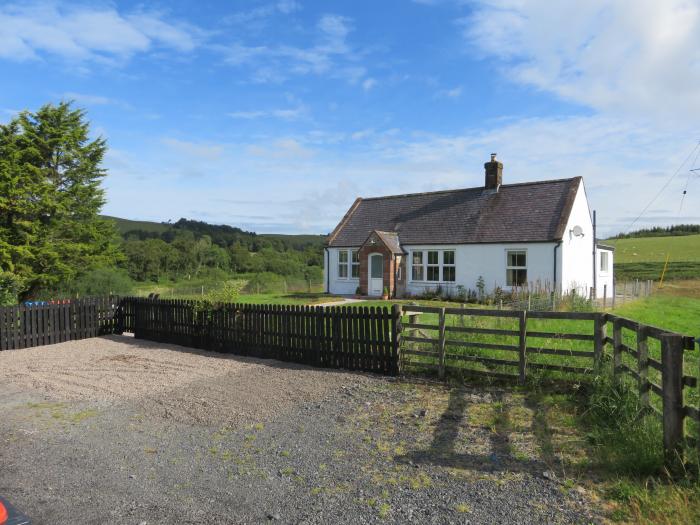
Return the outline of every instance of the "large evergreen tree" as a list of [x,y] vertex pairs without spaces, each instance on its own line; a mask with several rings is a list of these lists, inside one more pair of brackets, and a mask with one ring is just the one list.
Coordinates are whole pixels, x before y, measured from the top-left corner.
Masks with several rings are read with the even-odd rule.
[[99,267],[114,265],[119,255],[113,223],[100,218],[98,214],[104,203],[104,193],[101,182],[106,173],[102,165],[107,143],[101,138],[91,139],[89,126],[83,110],[74,108],[70,103],[63,102],[57,105],[46,105],[34,113],[25,111],[5,125],[0,125],[0,273],[0,285],[6,281],[15,283],[21,297],[30,297],[42,288],[49,289],[74,279],[83,272]]

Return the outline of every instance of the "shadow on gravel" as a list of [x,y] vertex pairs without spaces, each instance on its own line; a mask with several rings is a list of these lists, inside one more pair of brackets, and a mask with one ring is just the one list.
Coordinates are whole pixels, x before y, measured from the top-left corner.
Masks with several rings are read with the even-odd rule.
[[114,341],[139,349],[147,351],[155,347],[172,351],[202,356],[217,359],[222,359],[258,364],[280,369],[310,369],[315,371],[332,373],[336,374],[367,375],[375,377],[384,377],[389,378],[389,376],[383,376],[359,370],[347,370],[338,368],[322,367],[316,367],[312,365],[290,361],[286,361],[280,360],[274,357],[263,357],[251,355],[241,355],[228,352],[220,352],[184,346],[176,344],[135,338],[131,335],[106,335],[101,337]]
[[551,454],[552,446],[542,408],[535,399],[528,397],[527,405],[533,412],[534,416],[531,430],[536,438],[540,452],[540,460],[514,458],[512,454],[509,437],[510,425],[508,407],[503,401],[503,394],[494,395],[495,416],[489,437],[492,452],[488,454],[477,454],[458,452],[457,447],[461,429],[464,425],[469,406],[464,390],[454,387],[450,392],[447,408],[438,421],[429,449],[410,452],[403,456],[397,456],[395,461],[412,464],[430,464],[443,467],[476,470],[486,472],[538,472],[555,459]]

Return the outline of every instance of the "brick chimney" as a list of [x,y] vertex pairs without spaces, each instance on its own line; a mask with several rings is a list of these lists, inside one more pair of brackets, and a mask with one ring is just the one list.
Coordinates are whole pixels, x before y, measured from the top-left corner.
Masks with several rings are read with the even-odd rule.
[[502,176],[503,164],[496,159],[496,153],[491,153],[491,161],[484,164],[485,172],[485,189],[498,190],[502,182]]

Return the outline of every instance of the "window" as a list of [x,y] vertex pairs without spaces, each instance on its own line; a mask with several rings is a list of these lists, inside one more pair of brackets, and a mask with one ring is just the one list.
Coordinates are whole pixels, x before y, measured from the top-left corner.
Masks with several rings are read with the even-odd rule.
[[439,252],[437,251],[428,251],[427,264],[427,281],[439,281],[440,279]]
[[507,251],[506,282],[507,286],[523,286],[527,285],[527,276],[526,253],[525,251]]
[[600,254],[600,272],[605,273],[609,272],[609,253],[606,251],[601,251]]
[[359,278],[360,273],[359,250],[352,250],[351,255],[351,278]]
[[338,253],[338,278],[343,279],[353,278],[358,280],[360,271],[359,254],[358,250],[340,250]]
[[442,280],[446,282],[455,282],[455,251],[443,251],[443,276]]
[[423,281],[423,251],[416,251],[412,253],[412,281]]
[[445,282],[454,282],[456,279],[455,250],[429,250],[427,251],[413,251],[411,261],[411,271],[410,275],[412,281]]
[[340,250],[338,253],[338,277],[345,280],[348,276],[348,251],[344,250]]

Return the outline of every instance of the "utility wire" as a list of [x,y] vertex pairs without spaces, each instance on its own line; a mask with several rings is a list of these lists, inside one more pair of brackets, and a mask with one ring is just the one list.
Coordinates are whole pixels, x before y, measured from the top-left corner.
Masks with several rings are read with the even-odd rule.
[[679,216],[682,211],[683,206],[691,178],[698,169],[694,169],[697,164],[698,158],[700,155],[700,149],[699,149],[695,156],[695,158],[689,170],[688,175],[684,189],[682,194],[681,201],[679,209]]
[[665,183],[659,191],[649,202],[635,219],[630,225],[627,229],[626,233],[630,233],[629,232],[650,207],[666,189],[688,161],[700,148],[700,142],[698,142],[691,152],[671,176]]

